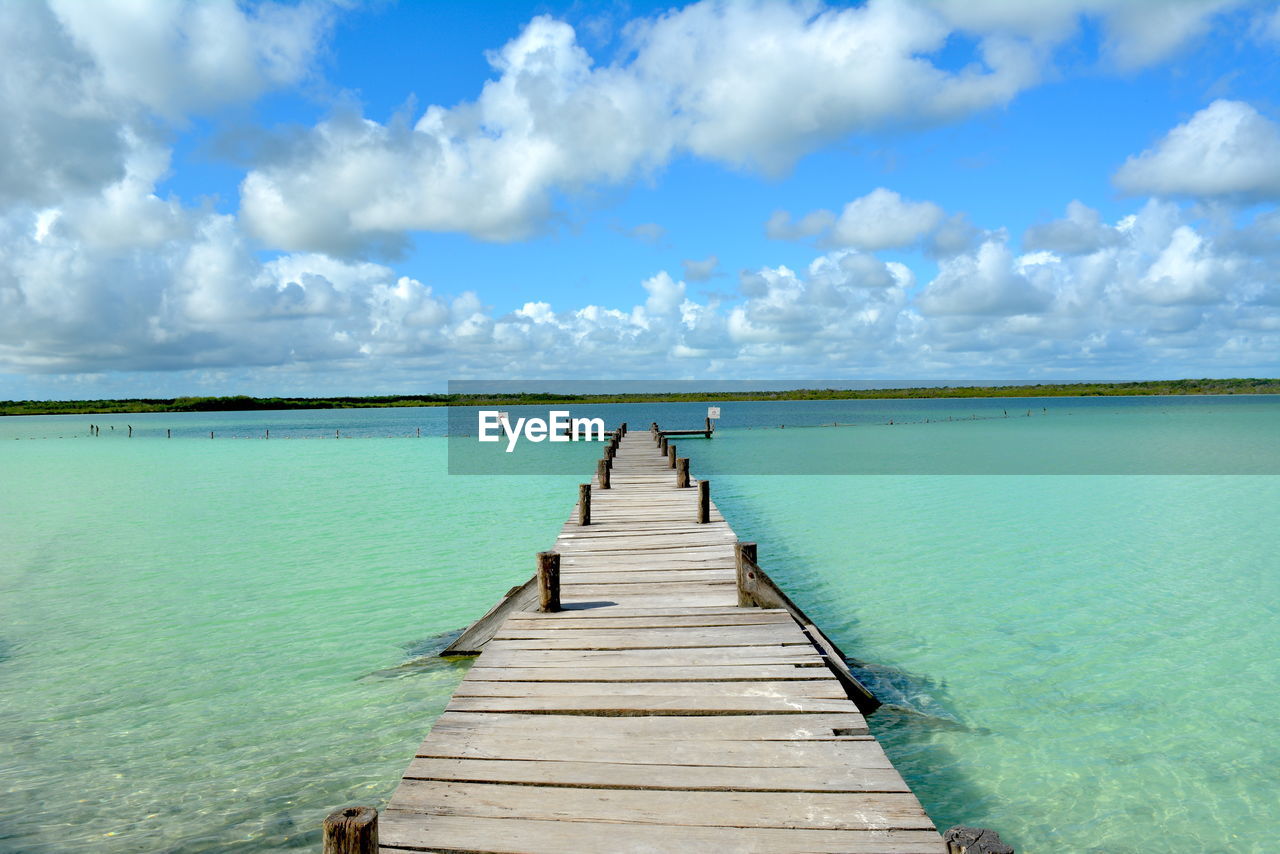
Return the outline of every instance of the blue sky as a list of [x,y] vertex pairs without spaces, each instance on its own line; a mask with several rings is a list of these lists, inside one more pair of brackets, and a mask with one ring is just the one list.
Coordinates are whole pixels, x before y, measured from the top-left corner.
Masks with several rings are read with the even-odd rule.
[[34,1],[0,8],[0,398],[421,392],[468,378],[1022,379],[1049,380],[1278,375],[1280,351],[1280,13],[1272,3],[1184,0],[1166,2],[925,0],[844,4],[798,3],[596,4],[109,2]]

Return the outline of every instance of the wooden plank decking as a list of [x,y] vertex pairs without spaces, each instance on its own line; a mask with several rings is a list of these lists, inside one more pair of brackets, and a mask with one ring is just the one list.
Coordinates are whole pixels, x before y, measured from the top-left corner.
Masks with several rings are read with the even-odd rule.
[[607,491],[593,483],[591,525],[579,526],[576,507],[553,547],[561,554],[561,612],[512,611],[486,646],[411,763],[380,822],[381,851],[488,852],[862,852],[878,854],[944,854],[946,845],[808,636],[785,609],[738,608],[733,532],[713,505],[710,524],[696,524],[696,488],[676,489],[674,474],[647,432],[623,436]]

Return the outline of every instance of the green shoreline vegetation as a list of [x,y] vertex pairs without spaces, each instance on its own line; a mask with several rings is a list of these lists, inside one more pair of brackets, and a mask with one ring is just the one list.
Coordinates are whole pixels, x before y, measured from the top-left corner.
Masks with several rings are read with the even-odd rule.
[[593,394],[526,393],[514,394],[442,394],[298,398],[233,396],[54,401],[0,401],[0,416],[27,415],[237,411],[388,407],[580,404],[682,402],[835,400],[844,399],[999,398],[1180,395],[1280,394],[1280,379],[1237,378],[1233,379],[1189,379],[1160,381],[987,386],[950,386],[868,389],[799,389],[775,391],[747,391]]

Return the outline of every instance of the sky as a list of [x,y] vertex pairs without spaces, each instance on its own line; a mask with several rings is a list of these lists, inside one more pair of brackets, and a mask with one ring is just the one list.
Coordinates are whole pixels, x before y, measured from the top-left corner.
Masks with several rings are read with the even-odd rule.
[[466,379],[669,379],[1074,381],[1280,375],[1280,7],[1246,0],[895,0],[891,2],[503,3],[174,0],[28,0],[0,3],[0,399],[426,393]]

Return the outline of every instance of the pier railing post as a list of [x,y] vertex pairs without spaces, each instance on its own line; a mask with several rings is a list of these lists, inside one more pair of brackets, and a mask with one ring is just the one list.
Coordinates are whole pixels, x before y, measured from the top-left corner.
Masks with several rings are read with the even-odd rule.
[[676,458],[676,488],[686,488],[690,486],[689,469],[689,458],[683,457]]
[[673,443],[668,446],[668,466],[671,470],[676,468],[676,460],[677,458],[676,447]]
[[544,612],[557,612],[561,610],[560,603],[560,556],[558,552],[551,551],[537,553],[537,576],[540,610]]
[[738,601],[738,607],[753,607],[755,603],[751,593],[754,586],[754,568],[757,564],[757,544],[753,542],[736,542],[735,547],[735,560],[737,581]]
[[591,520],[591,483],[580,484],[579,491],[579,525],[589,525]]
[[698,482],[698,501],[697,522],[700,524],[705,524],[710,522],[710,485],[709,481],[704,479]]
[[597,462],[597,479],[601,489],[610,489],[610,468],[606,460],[602,459]]
[[377,854],[378,846],[378,812],[374,807],[356,806],[336,810],[326,817],[323,823],[323,854]]

